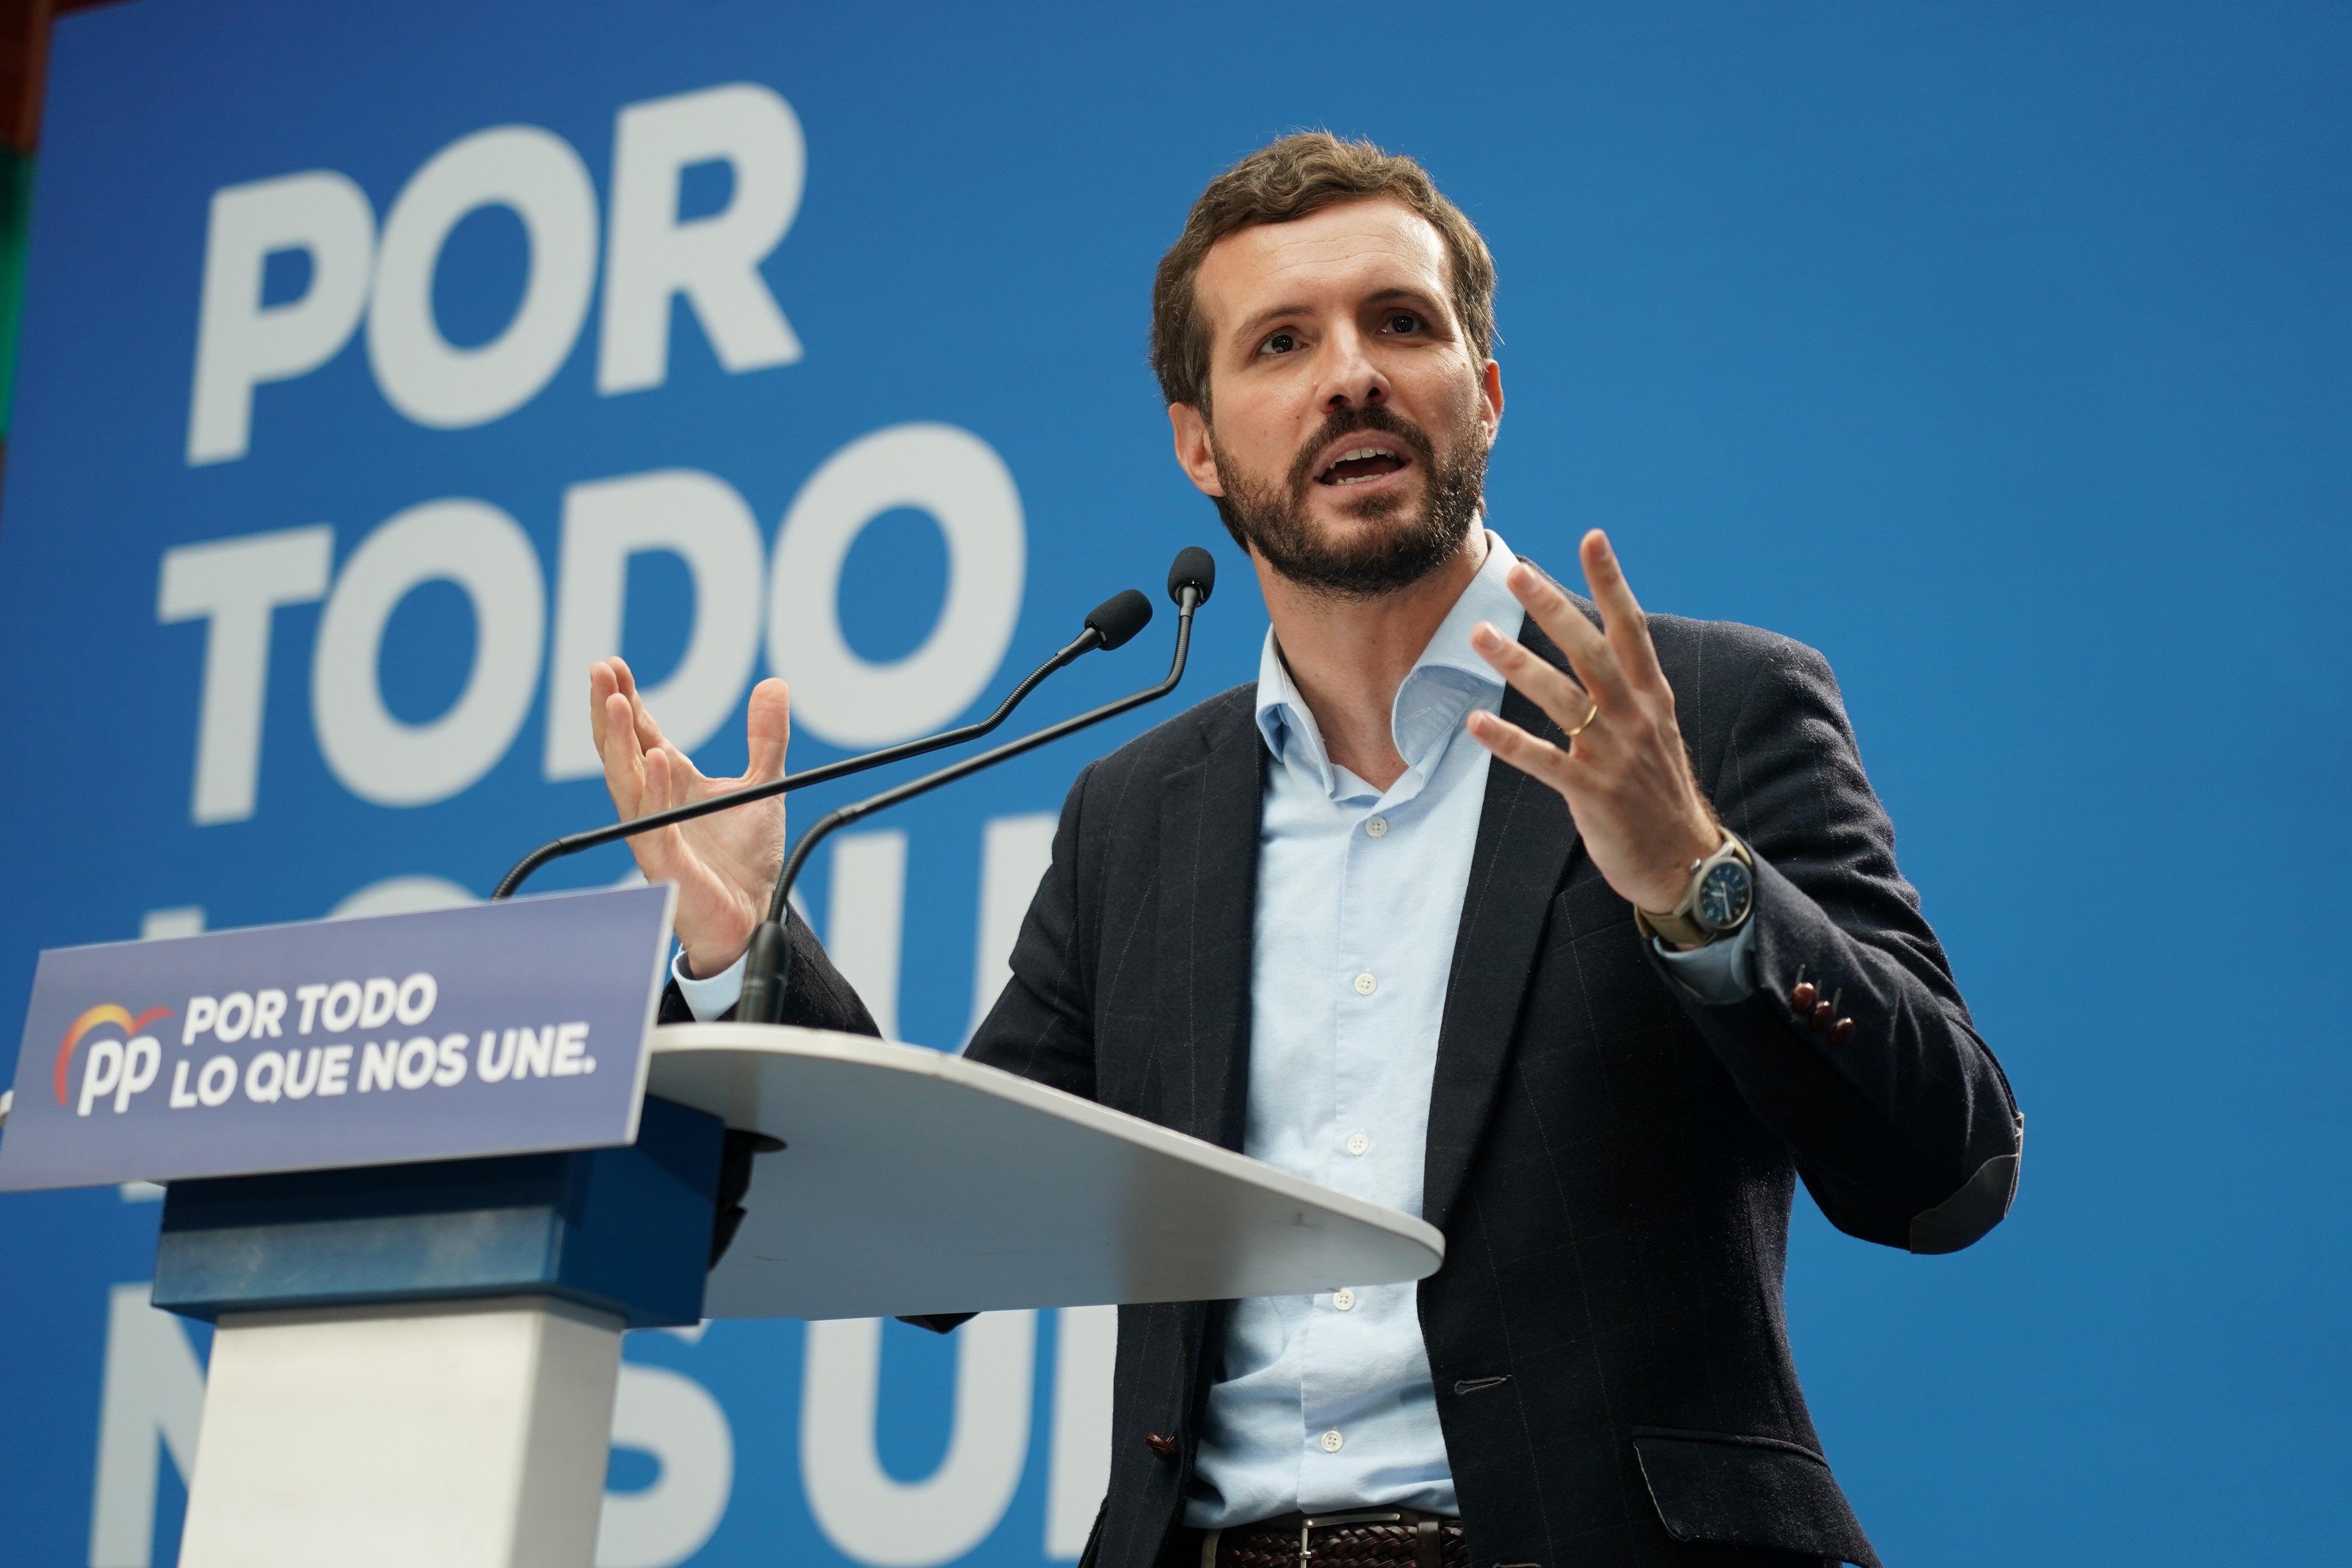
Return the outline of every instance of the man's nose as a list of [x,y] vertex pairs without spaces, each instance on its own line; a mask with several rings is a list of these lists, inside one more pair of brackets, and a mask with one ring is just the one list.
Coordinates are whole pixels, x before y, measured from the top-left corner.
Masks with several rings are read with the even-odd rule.
[[1349,325],[1329,338],[1329,350],[1318,389],[1320,404],[1328,413],[1386,402],[1390,390],[1386,376],[1369,353],[1361,333]]

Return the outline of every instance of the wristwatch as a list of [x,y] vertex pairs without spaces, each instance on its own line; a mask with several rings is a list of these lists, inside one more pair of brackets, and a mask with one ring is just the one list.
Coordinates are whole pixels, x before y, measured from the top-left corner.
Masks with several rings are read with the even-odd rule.
[[1727,831],[1722,846],[1711,855],[1692,861],[1686,892],[1675,909],[1664,914],[1634,910],[1637,927],[1647,936],[1686,946],[1702,945],[1738,930],[1749,918],[1754,903],[1753,858],[1745,844]]

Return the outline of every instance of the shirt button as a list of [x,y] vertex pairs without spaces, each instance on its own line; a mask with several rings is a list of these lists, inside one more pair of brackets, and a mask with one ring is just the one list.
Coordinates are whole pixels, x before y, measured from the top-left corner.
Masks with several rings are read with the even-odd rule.
[[1344,1146],[1349,1153],[1353,1156],[1361,1156],[1367,1152],[1370,1145],[1370,1138],[1364,1131],[1357,1131],[1349,1134],[1346,1140]]
[[1341,1288],[1333,1293],[1333,1305],[1336,1310],[1344,1312],[1351,1310],[1357,1300],[1356,1295],[1352,1289]]
[[1384,816],[1373,816],[1365,822],[1365,831],[1369,837],[1375,838],[1382,837],[1389,828]]
[[1359,995],[1370,996],[1377,988],[1378,983],[1374,975],[1369,972],[1359,973],[1352,984]]
[[1325,1431],[1319,1440],[1320,1446],[1326,1453],[1336,1453],[1339,1451],[1344,1441],[1341,1434],[1336,1429]]

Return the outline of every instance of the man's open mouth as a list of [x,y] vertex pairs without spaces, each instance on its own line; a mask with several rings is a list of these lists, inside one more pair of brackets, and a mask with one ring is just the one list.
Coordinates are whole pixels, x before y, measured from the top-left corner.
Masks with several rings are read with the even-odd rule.
[[1374,444],[1360,442],[1345,447],[1316,475],[1316,482],[1330,486],[1344,486],[1366,482],[1402,469],[1409,465],[1405,455],[1386,443]]

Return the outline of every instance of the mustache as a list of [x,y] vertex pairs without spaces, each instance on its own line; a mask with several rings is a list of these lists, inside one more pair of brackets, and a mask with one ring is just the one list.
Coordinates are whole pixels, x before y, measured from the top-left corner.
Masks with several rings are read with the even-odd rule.
[[1293,496],[1303,498],[1307,485],[1315,480],[1317,457],[1339,437],[1361,431],[1376,431],[1398,437],[1407,445],[1425,468],[1435,468],[1433,447],[1423,428],[1380,404],[1334,410],[1318,432],[1303,445],[1292,465],[1288,478]]

